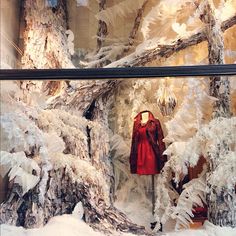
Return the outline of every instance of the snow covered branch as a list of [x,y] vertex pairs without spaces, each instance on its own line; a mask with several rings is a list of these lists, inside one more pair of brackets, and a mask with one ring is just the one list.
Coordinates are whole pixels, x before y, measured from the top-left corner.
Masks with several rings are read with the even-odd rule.
[[192,180],[183,186],[184,189],[180,195],[177,202],[177,206],[173,207],[173,211],[171,215],[172,219],[176,219],[176,224],[175,228],[177,231],[182,226],[186,227],[184,228],[189,228],[189,223],[193,223],[191,217],[195,216],[194,215],[192,211],[194,206],[198,206],[203,207],[203,203],[206,203],[206,198],[205,194],[206,188],[206,174],[207,168],[205,168],[201,174],[199,178],[192,179]]
[[[158,38],[156,39],[148,40],[138,46],[139,49],[125,57],[106,66],[107,67],[126,67],[141,66],[153,61],[154,60],[158,60],[162,58],[167,58],[177,52],[190,46],[192,46],[204,41],[208,39],[205,33],[205,28],[197,32],[186,38],[182,38],[180,37],[172,41],[168,42],[162,41]],[[221,23],[221,27],[222,31],[224,31],[236,24],[236,14],[228,19]]]
[[61,108],[67,110],[72,110],[76,111],[82,115],[87,116],[85,115],[89,113],[93,113],[96,106],[92,107],[91,105],[96,102],[102,97],[112,92],[121,81],[119,80],[99,80],[94,81],[71,81],[68,88],[64,90],[63,94],[54,98],[50,101],[48,101],[48,108]]
[[[115,43],[111,45],[107,46],[99,47],[100,50],[94,55],[94,53],[86,55],[86,60],[87,58],[88,62],[80,62],[82,65],[87,67],[88,68],[92,68],[103,67],[110,63],[115,61],[119,59],[124,56],[124,54],[128,52],[133,46],[135,42],[135,38],[138,32],[139,27],[142,20],[143,13],[148,1],[146,0],[144,1],[142,0],[143,4],[141,6],[137,11],[136,17],[131,31],[129,35],[128,42],[126,43]],[[100,37],[100,32],[99,35],[98,41],[99,43],[102,39]],[[138,7],[134,3],[133,6]],[[99,32],[103,29],[102,28],[98,30],[100,31]],[[101,27],[103,27],[101,22]],[[105,21],[104,24],[106,24]],[[101,21],[100,19],[99,22]]]

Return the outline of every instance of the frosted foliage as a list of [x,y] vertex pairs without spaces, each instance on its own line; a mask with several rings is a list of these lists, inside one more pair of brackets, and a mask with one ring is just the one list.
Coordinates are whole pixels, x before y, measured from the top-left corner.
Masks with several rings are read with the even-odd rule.
[[[204,155],[208,160],[211,164],[211,160],[214,160],[214,163],[216,163],[216,169],[213,171],[211,176],[208,176],[210,183],[220,192],[222,187],[230,189],[234,187],[235,183],[236,163],[236,117],[229,118],[231,119],[224,118],[220,118],[212,120],[209,124],[202,127],[196,134],[196,141],[200,142],[199,150],[196,150]],[[191,160],[191,155],[195,153],[193,151],[192,154],[188,153],[184,153],[186,160]],[[195,143],[193,142],[188,144],[190,149]]]
[[74,39],[74,34],[71,30],[67,30],[65,33],[68,35],[67,38],[67,44],[69,53],[72,55],[75,53],[74,46],[74,41],[73,43]]
[[116,61],[117,57],[123,53],[123,51],[130,48],[131,47],[120,43],[115,43],[111,45],[113,46],[105,46],[100,49],[96,54],[94,54],[95,52],[90,53],[86,55],[86,57],[85,59],[89,62],[86,62],[80,61],[80,64],[88,68],[95,67],[101,63],[105,62],[107,60]]
[[8,103],[8,104],[13,102],[13,97],[17,98],[17,99],[22,96],[21,95],[22,93],[17,85],[16,81],[0,81],[0,91],[1,103],[1,107],[0,112],[2,113],[4,110],[4,103]]
[[[177,25],[175,21],[180,10],[185,7],[187,3],[192,3],[192,1],[188,0],[181,0],[175,1],[175,5],[171,0],[162,0],[151,9],[149,13],[145,16],[142,24],[141,31],[145,40],[149,38],[150,29],[150,25],[154,23],[159,20],[160,20],[163,25],[164,21],[166,25],[166,20],[167,18],[172,21],[174,25]],[[167,31],[171,29],[167,27]],[[177,31],[177,33],[183,33]],[[176,26],[174,27],[177,28]]]
[[10,112],[12,113],[6,113],[1,116],[1,149],[9,152],[12,151],[18,152],[19,151],[25,151],[27,155],[28,154],[30,155],[33,149],[38,152],[39,152],[39,148],[44,145],[43,139],[42,137],[42,133],[32,120],[30,120],[28,116],[25,114],[21,112],[15,112],[17,113]]
[[173,188],[170,182],[172,178],[171,173],[171,163],[172,162],[168,161],[165,166],[162,173],[158,177],[156,185],[157,186],[156,191],[156,195],[157,197],[155,205],[155,218],[157,222],[156,229],[158,230],[160,227],[160,223],[165,224],[170,218],[175,220],[175,229],[178,229],[182,227],[188,228],[191,221],[192,223],[191,217],[193,216],[192,211],[194,206],[202,206],[205,201],[206,183],[205,179],[206,177],[206,167],[198,178],[192,180],[183,186],[184,188],[183,192],[179,195]]
[[[9,152],[21,152],[23,151],[26,155],[31,156],[39,156],[40,160],[40,165],[42,169],[41,180],[39,187],[41,191],[39,195],[40,201],[43,202],[43,197],[46,184],[48,178],[47,171],[51,169],[50,161],[49,160],[47,151],[45,147],[43,136],[42,132],[29,117],[29,115],[32,119],[32,115],[34,115],[30,109],[27,111],[25,108],[24,112],[20,111],[19,109],[14,112],[8,113],[4,113],[1,117],[1,150]],[[22,182],[22,187],[24,190],[28,188],[23,184],[26,182]],[[21,171],[22,175],[24,173]]]
[[[141,111],[145,110],[149,110],[153,112],[154,116],[163,121],[163,117],[157,105],[157,101],[155,95],[157,92],[159,85],[159,80],[152,80],[140,79],[136,80],[132,80],[121,84],[116,92],[114,106],[111,110],[109,119],[111,127],[114,132],[122,136],[129,146],[133,127],[133,120],[136,115]],[[175,93],[179,93],[178,89],[181,87],[181,81],[176,87]],[[164,126],[162,123],[162,127],[164,130]],[[174,83],[174,80],[169,83]]]
[[[183,88],[186,86],[187,93],[184,97],[182,102],[173,118],[165,123],[167,134],[164,140],[167,143],[171,143],[164,153],[168,156],[168,160],[163,169],[162,173],[158,179],[157,186],[161,186],[156,193],[157,196],[155,210],[155,217],[158,223],[165,223],[170,218],[177,220],[176,229],[181,225],[187,227],[190,220],[189,214],[191,213],[193,205],[201,205],[201,200],[205,201],[203,194],[205,190],[205,184],[203,179],[194,180],[183,192],[179,197],[169,184],[172,177],[172,172],[176,173],[174,179],[177,184],[180,181],[182,177],[188,174],[188,167],[196,165],[201,154],[202,154],[200,150],[202,146],[200,140],[197,140],[195,136],[198,131],[211,113],[212,102],[215,100],[206,93],[207,85],[204,79],[197,79],[189,78],[185,84],[183,84]],[[190,187],[192,192],[189,200],[186,201],[187,195],[189,195]],[[157,224],[157,229],[161,226]],[[173,206],[177,203],[176,207]]]
[[[196,132],[200,129],[203,123],[207,121],[211,114],[212,108],[212,104],[215,98],[209,96],[206,91],[207,85],[204,79],[203,80],[190,78],[187,83],[188,87],[188,91],[180,107],[172,119],[166,122],[165,125],[167,130],[167,134],[164,139],[165,143],[171,143],[165,151],[165,154],[169,156],[169,162],[168,164],[175,173],[175,181],[178,183],[182,174],[186,175],[188,171],[187,167],[196,165],[201,154],[199,150],[201,143],[195,137]],[[189,158],[185,157],[189,154]],[[190,146],[190,142],[192,145]]]
[[176,224],[175,229],[177,230],[181,228],[182,225],[186,228],[190,227],[189,226],[189,223],[193,223],[191,217],[195,216],[192,212],[193,206],[199,206],[203,207],[203,202],[206,203],[206,198],[205,194],[206,186],[206,167],[201,174],[200,178],[193,179],[182,187],[184,188],[178,199],[177,206],[173,208],[173,213],[172,211],[171,217],[176,220]]
[[109,204],[109,186],[104,178],[104,175],[100,172],[93,166],[92,167],[91,163],[85,160],[78,159],[78,157],[70,154],[64,154],[60,153],[56,155],[51,155],[51,159],[53,166],[54,170],[56,170],[62,167],[65,167],[67,172],[68,172],[73,182],[83,182],[89,184],[90,188],[90,195],[94,195],[94,199],[96,199],[94,194],[96,194],[103,197],[106,203]]
[[201,124],[204,120],[203,119],[211,114],[211,110],[212,104],[215,99],[207,94],[207,83],[203,78],[202,80],[194,78],[189,78],[186,85],[188,88],[188,92],[183,101],[180,108],[171,120],[166,122],[166,126],[168,133],[165,139],[166,142],[171,143],[175,141],[184,141],[193,136],[199,128]]
[[[158,23],[158,30],[155,34],[155,36],[164,37],[161,35],[169,35],[173,37],[173,32],[175,32],[179,38],[188,37],[192,34],[197,30],[200,30],[203,25],[199,19],[199,17],[202,12],[205,1],[201,1],[199,7],[196,7],[192,1],[188,0],[181,0],[175,1],[174,5],[171,0],[161,0],[152,8],[144,18],[141,28],[142,33],[144,38],[144,41],[148,39],[153,39],[153,31],[155,31],[153,25]],[[234,0],[229,0],[227,1],[223,1],[215,10],[215,14],[218,20],[222,21],[226,20],[234,15],[236,11],[236,4]],[[186,16],[186,11],[188,13]],[[184,21],[186,23],[181,23]],[[165,20],[168,19],[168,22]]]
[[[150,197],[151,195],[151,176],[140,176],[132,174],[130,172],[128,160],[129,160],[130,149],[125,142],[121,136],[116,134],[110,137],[110,142],[112,155],[114,168],[115,178],[115,206],[127,214],[130,219],[134,222],[146,226],[148,229],[150,222],[154,220],[152,214],[152,206]],[[137,205],[139,205],[139,209],[137,212]]]
[[[21,186],[22,186],[22,195],[23,195],[28,191],[34,187],[39,181],[40,177],[40,173],[41,171],[39,166],[35,160],[30,159],[26,157],[24,152],[10,153],[5,151],[1,151],[0,154],[1,155],[0,162],[0,173],[3,178],[7,173],[10,181],[14,180],[13,181]],[[33,175],[33,171],[35,172]]]
[[117,17],[122,17],[127,16],[132,13],[137,11],[140,7],[141,8],[145,0],[125,0],[118,3],[111,7],[106,9],[99,12],[96,16],[97,19],[106,22],[106,24],[110,24],[114,25],[117,19]]
[[[166,152],[167,154],[174,153],[164,167],[164,172],[163,176],[168,173],[168,167],[174,170],[176,174],[175,180],[178,182],[181,174],[187,174],[187,167],[196,165],[199,158],[202,154],[208,161],[208,163],[216,163],[216,167],[214,171],[207,175],[207,181],[210,185],[214,186],[219,195],[223,189],[233,189],[235,185],[236,161],[236,154],[235,150],[236,138],[236,118],[234,117],[230,119],[224,118],[213,119],[210,123],[201,126],[194,136],[184,143],[176,142],[169,146]],[[192,180],[196,183],[190,182],[186,185],[186,189],[193,194],[192,200],[199,206],[200,200],[194,196],[200,196],[200,199],[204,200],[204,196],[199,194],[208,191],[206,186],[204,187],[203,177],[196,180]],[[185,216],[177,219],[177,229],[181,225],[187,226],[187,222],[189,221],[184,212],[187,213],[192,209],[192,205],[187,206],[188,201],[184,200],[184,208],[176,209],[178,213],[178,217],[183,215],[183,212]],[[168,217],[169,216],[173,217],[168,209],[166,208],[164,216]],[[186,195],[186,191],[184,191],[179,198],[178,203]],[[159,212],[157,211],[158,218],[159,220]],[[157,198],[160,198],[159,194]]]
[[[39,193],[39,203],[44,204],[45,193],[48,180],[48,174],[51,169],[58,169],[65,166],[73,181],[86,183],[91,186],[90,195],[94,194],[95,200],[97,195],[102,196],[106,204],[109,205],[110,181],[112,174],[112,170],[109,155],[109,142],[108,129],[103,125],[97,122],[88,121],[80,116],[76,116],[62,110],[42,110],[38,104],[27,103],[32,99],[32,93],[26,88],[21,88],[20,92],[27,94],[26,103],[18,101],[18,86],[6,86],[3,91],[1,103],[5,106],[3,110],[1,108],[1,154],[4,158],[1,159],[1,174],[5,176],[8,172],[10,179],[21,186],[23,195],[30,189],[34,188],[38,183]],[[89,148],[88,141],[88,130],[90,130],[91,144]],[[32,84],[34,92],[38,84],[37,82]],[[6,106],[11,102],[12,106]],[[41,89],[41,85],[37,88]]]
[[227,19],[229,17],[233,16],[236,12],[236,2],[233,0],[224,0],[226,1],[221,1],[220,7],[219,8],[215,10],[215,14],[217,18],[221,21],[223,21]]
[[60,110],[45,110],[40,113],[38,117],[38,121],[37,121],[39,126],[44,132],[53,133],[62,138],[66,144],[66,149],[72,154],[77,156],[82,159],[86,159],[89,160],[89,157],[87,148],[87,144],[86,127],[87,123],[85,118],[73,116],[67,112]]
[[[50,133],[46,135],[48,141],[49,138],[47,136],[50,135],[55,138],[49,140],[49,149],[59,149],[65,153],[69,153],[77,156],[77,158],[89,161],[94,166],[100,171],[103,171],[104,174],[111,175],[109,165],[110,167],[110,161],[108,157],[109,151],[109,141],[108,130],[105,126],[100,124],[97,122],[90,122],[84,118],[78,116],[72,115],[66,111],[56,110],[42,111],[38,118],[38,124],[40,128],[44,131]],[[90,137],[92,141],[91,146],[91,150],[88,149],[88,144],[87,129],[90,129]],[[58,148],[55,144],[55,140],[59,144],[61,144]],[[65,144],[62,145],[62,139]],[[65,146],[64,150],[61,148]]]
[[43,133],[43,136],[47,147],[48,153],[59,153],[63,152],[65,148],[65,144],[63,140],[55,133],[57,132],[52,132],[48,133]]
[[[222,187],[231,189],[235,184],[235,165],[236,161],[235,146],[236,141],[235,134],[235,118],[227,119],[221,119],[213,120],[208,124],[204,124],[205,120],[202,118],[209,116],[206,112],[210,112],[209,108],[213,100],[204,90],[204,83],[198,80],[189,80],[188,86],[189,90],[180,108],[172,120],[168,121],[166,124],[168,134],[164,140],[171,143],[165,152],[169,159],[164,168],[159,183],[168,183],[170,177],[168,174],[171,169],[175,174],[175,181],[178,183],[182,177],[188,173],[188,166],[194,167],[202,154],[210,163],[211,159],[218,160],[219,165],[215,171],[208,178],[210,183],[220,192]],[[204,201],[204,197],[203,193],[207,190],[204,179],[202,176],[200,179],[194,180],[188,184],[183,192],[178,199],[178,203],[176,208],[172,207],[173,203],[173,199],[168,194],[168,189],[163,186],[162,190],[166,193],[167,205],[165,205],[164,214],[159,210],[162,209],[161,204],[163,197],[163,193],[157,193],[158,198],[156,206],[156,217],[159,222],[165,222],[169,217],[177,219],[176,229],[182,226],[187,227],[190,219],[193,204],[201,205],[201,200]],[[223,148],[225,145],[230,148]],[[192,193],[192,198],[188,194]],[[220,155],[218,150],[221,150]]]
[[165,224],[173,211],[172,208],[174,202],[175,202],[179,195],[178,194],[171,185],[170,182],[171,178],[167,173],[167,171],[162,173],[162,174],[158,176],[156,186],[156,198],[157,196],[155,203],[155,218],[157,222],[156,229],[158,230],[160,227],[160,223]]

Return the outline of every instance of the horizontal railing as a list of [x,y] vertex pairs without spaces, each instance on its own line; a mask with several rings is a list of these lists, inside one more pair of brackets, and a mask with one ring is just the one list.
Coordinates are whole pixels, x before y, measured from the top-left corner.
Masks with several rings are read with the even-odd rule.
[[168,77],[175,77],[198,76],[225,76],[236,75],[236,64],[225,64],[221,65],[207,65],[185,66],[179,66],[157,67],[137,67],[115,68],[99,68],[77,69],[16,69],[0,69],[0,80],[38,80],[40,79],[51,80],[65,79],[63,80],[84,79],[104,79],[111,78],[109,79],[130,78],[145,78]]

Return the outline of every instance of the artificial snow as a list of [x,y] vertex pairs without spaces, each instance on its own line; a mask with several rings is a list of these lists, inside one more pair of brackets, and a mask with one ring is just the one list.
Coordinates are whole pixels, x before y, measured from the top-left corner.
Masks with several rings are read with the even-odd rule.
[[[31,189],[36,186],[40,179],[40,168],[37,163],[37,162],[33,160],[26,157],[24,152],[10,153],[4,151],[0,151],[0,174],[3,178],[7,173],[10,181],[14,180],[14,183],[18,183],[22,188],[22,195],[23,195]],[[35,175],[32,174],[33,170],[35,173]]]
[[186,230],[182,230],[175,232],[170,232],[162,235],[165,236],[235,236],[236,234],[236,229],[234,228],[228,227],[224,227],[216,226],[209,222],[210,221],[205,221],[202,228],[200,229],[191,230],[191,229]]
[[1,235],[4,236],[55,236],[53,235],[60,236],[66,236],[64,235],[73,236],[102,236],[103,234],[96,232],[87,224],[78,217],[78,213],[74,213],[72,214],[66,214],[59,216],[54,217],[49,220],[49,221],[44,227],[32,229],[25,229],[21,227],[12,226],[4,224],[1,225]]
[[[55,236],[53,235],[60,236],[66,236],[64,235],[73,236],[105,236],[102,233],[94,231],[90,226],[73,214],[69,215],[70,214],[64,214],[64,215],[53,217],[44,227],[32,229],[24,229],[23,227],[19,227],[3,224],[0,227],[1,236]],[[215,226],[209,222],[207,220],[201,229],[195,229],[181,230],[176,232],[158,233],[153,234],[157,236],[159,235],[162,236],[236,236],[236,229],[228,227],[223,227]],[[115,236],[131,236],[134,234],[126,233],[117,233],[112,234]]]

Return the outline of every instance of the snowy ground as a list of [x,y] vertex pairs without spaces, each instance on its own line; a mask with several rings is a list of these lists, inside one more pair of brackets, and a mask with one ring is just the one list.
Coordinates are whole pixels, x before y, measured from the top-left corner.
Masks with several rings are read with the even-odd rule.
[[[1,225],[1,236],[55,236],[53,235],[60,236],[66,236],[64,235],[73,236],[104,236],[104,234],[95,231],[84,222],[75,218],[75,217],[68,215],[58,216],[51,219],[47,225],[41,228],[33,229],[27,229],[27,230],[22,227],[10,226],[5,224]],[[214,227],[207,222],[203,229],[195,230],[184,230],[176,232],[164,233],[157,234],[155,235],[170,236],[236,236],[236,229],[228,228]],[[117,235],[132,236],[132,234],[124,234],[126,233],[121,234],[117,233]]]
[[57,236],[66,236],[64,235],[73,236],[88,236],[102,236],[103,234],[96,232],[84,222],[81,220],[79,220],[74,217],[70,215],[61,215],[63,216],[58,216],[51,219],[48,224],[41,228],[33,229],[27,229],[27,230],[22,227],[18,227],[6,225],[1,225],[1,236],[52,236],[56,235]]
[[[0,235],[3,236],[66,236],[103,236],[104,234],[95,231],[84,222],[73,215],[63,215],[61,216],[57,216],[51,219],[48,224],[41,228],[33,229],[24,229],[23,227],[19,227],[7,225],[4,224],[0,226],[1,228]],[[228,228],[216,227],[206,221],[202,229],[196,230],[181,230],[183,231],[156,234],[154,235],[169,236],[236,236],[236,229]],[[128,236],[132,236],[134,234],[120,233],[115,234],[116,235]]]
[[[2,224],[0,227],[0,235],[3,236],[103,236],[104,234],[99,232],[95,232],[92,228],[81,219],[83,215],[83,211],[81,203],[78,203],[74,210],[72,214],[66,214],[59,216],[54,217],[51,219],[49,221],[44,227],[32,229],[26,229],[22,227],[10,226],[11,225]],[[130,236],[133,234],[115,234],[118,235]]]
[[165,234],[163,235],[170,236],[236,236],[236,228],[226,227],[222,227],[216,226],[207,221],[206,220],[202,228],[203,229],[191,230],[184,230],[177,232],[173,232]]

